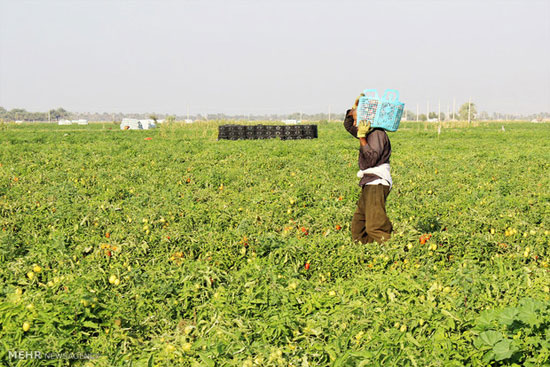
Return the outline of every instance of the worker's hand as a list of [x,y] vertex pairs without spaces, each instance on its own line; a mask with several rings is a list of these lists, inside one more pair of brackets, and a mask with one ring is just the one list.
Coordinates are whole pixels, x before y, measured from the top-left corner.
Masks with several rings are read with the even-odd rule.
[[367,121],[363,120],[359,122],[357,128],[357,137],[360,138],[365,138],[368,133],[372,130],[370,121]]
[[352,107],[351,112],[352,110],[352,115],[354,119],[354,121],[353,126],[357,126],[357,108],[361,97],[364,96],[364,93],[361,93],[356,99],[353,106]]
[[353,121],[353,126],[357,126],[357,110],[356,108],[352,108],[351,113],[352,113]]

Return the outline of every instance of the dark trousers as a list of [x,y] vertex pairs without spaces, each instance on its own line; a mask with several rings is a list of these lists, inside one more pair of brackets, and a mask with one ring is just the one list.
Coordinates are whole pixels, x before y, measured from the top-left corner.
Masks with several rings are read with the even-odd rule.
[[353,217],[351,225],[352,239],[363,243],[370,243],[376,241],[380,243],[390,238],[393,230],[392,224],[386,214],[385,203],[390,190],[389,186],[381,185],[364,185],[361,192],[361,195],[357,203],[357,207]]

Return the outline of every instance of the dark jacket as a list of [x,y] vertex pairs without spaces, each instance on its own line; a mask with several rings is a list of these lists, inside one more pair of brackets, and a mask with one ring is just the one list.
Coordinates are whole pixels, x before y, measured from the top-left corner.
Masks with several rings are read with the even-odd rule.
[[[359,157],[358,161],[359,169],[362,170],[390,162],[391,150],[391,145],[385,130],[376,128],[366,135],[367,144],[359,148]],[[349,133],[357,139],[357,127],[353,125],[354,119],[351,110],[347,110],[344,122],[344,126]],[[379,178],[377,175],[372,174],[368,174],[363,176],[363,177],[359,183],[360,187]]]

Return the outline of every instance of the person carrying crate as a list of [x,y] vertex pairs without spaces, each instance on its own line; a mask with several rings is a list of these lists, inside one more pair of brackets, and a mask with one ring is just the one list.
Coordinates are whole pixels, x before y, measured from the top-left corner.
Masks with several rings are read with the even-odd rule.
[[352,108],[346,111],[344,123],[345,129],[360,142],[358,162],[361,192],[351,224],[352,239],[364,244],[375,242],[382,243],[390,238],[393,230],[393,226],[386,213],[385,203],[391,189],[392,183],[389,164],[391,153],[391,146],[390,141],[384,129],[371,127],[369,121],[361,121],[357,124],[357,109],[360,98],[365,94],[361,94],[356,100]]

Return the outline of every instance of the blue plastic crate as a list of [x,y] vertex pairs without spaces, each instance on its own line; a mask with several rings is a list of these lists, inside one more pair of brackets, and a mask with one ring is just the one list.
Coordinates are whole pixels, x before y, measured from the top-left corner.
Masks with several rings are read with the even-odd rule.
[[371,127],[376,128],[381,128],[385,130],[393,132],[397,130],[403,113],[404,103],[399,101],[399,91],[391,89],[386,89],[382,98],[379,98],[377,91],[374,89],[365,89],[363,92],[364,96],[360,97],[357,109],[357,120],[360,121],[366,120],[371,122]]

